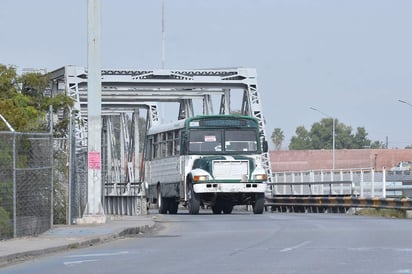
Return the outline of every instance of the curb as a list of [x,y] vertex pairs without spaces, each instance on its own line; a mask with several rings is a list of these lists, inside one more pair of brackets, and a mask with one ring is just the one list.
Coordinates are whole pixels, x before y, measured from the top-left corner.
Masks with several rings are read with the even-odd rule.
[[21,252],[19,252],[3,256],[0,256],[0,268],[12,264],[35,258],[41,257],[49,254],[54,253],[75,249],[83,248],[100,244],[108,242],[119,238],[126,237],[132,235],[137,235],[149,232],[155,228],[156,224],[152,220],[152,222],[149,226],[148,224],[136,227],[131,227],[123,229],[118,229],[118,232],[114,232],[110,234],[101,236],[92,236],[88,238],[79,240],[68,244],[63,244],[40,249],[36,250],[32,250]]

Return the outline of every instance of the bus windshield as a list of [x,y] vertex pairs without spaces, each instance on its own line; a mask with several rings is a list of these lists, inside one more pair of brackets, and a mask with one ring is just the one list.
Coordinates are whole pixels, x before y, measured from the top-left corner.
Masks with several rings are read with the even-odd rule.
[[258,139],[257,131],[253,129],[191,129],[189,136],[189,154],[205,153],[209,153],[213,154],[226,152],[226,154],[230,152],[257,152],[257,137]]

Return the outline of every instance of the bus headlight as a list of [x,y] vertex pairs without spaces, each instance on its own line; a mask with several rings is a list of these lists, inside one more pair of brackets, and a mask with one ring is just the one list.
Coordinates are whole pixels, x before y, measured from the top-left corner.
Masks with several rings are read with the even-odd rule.
[[254,176],[254,180],[262,181],[266,181],[267,179],[267,175],[265,174],[255,174]]
[[203,181],[207,181],[209,180],[209,176],[207,175],[195,175],[193,178],[194,182]]

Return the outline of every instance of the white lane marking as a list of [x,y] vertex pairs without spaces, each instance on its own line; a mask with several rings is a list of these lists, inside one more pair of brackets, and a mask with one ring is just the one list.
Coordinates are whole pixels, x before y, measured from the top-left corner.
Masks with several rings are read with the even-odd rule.
[[98,260],[78,260],[80,261],[76,261],[64,262],[64,265],[68,266],[80,264],[84,263],[93,262],[100,261]]
[[[127,251],[119,251],[121,252],[103,253],[95,253],[80,255],[74,255],[66,256],[66,258],[81,258],[94,257],[98,257],[117,256],[126,254],[130,253]],[[80,264],[84,263],[88,263],[93,262],[100,261],[100,259],[89,259],[87,260],[67,261],[63,263],[66,266],[71,266]]]
[[310,243],[310,241],[306,241],[304,242],[303,242],[297,245],[291,247],[285,248],[279,251],[282,252],[286,252],[294,250],[302,247]]
[[406,273],[412,273],[412,269],[402,269],[394,272],[395,273],[403,274]]
[[412,252],[412,248],[400,248],[382,247],[353,247],[351,248],[347,248],[348,250],[355,251],[373,251],[380,250],[396,252]]
[[105,253],[95,253],[80,255],[74,255],[66,256],[66,258],[83,257],[96,257],[113,256],[117,256],[126,254],[130,253],[127,251],[119,251],[121,252]]

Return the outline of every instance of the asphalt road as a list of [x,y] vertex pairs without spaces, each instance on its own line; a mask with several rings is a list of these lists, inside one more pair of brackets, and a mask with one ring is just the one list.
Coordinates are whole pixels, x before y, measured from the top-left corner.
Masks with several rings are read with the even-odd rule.
[[254,215],[248,212],[235,212],[230,215],[214,215],[204,211],[199,215],[189,215],[183,211],[177,215],[152,215],[157,223],[157,230],[149,234],[133,238],[126,238],[88,248],[75,250],[46,257],[0,269],[0,273],[125,273],[412,273],[412,219],[392,219],[332,214],[303,214],[265,213],[261,215]]

